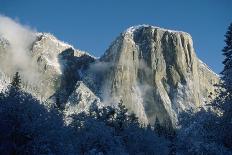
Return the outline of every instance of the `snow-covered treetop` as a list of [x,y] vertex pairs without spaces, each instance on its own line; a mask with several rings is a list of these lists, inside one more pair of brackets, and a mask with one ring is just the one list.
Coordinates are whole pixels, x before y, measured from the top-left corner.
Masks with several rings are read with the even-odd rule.
[[0,46],[2,46],[4,48],[8,47],[10,43],[9,42],[7,39],[0,35]]

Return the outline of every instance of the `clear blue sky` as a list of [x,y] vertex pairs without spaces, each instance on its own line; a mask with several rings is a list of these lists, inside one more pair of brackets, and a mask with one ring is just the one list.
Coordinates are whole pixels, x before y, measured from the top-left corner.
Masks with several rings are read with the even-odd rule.
[[127,27],[140,24],[149,24],[170,29],[185,31],[192,35],[194,43],[194,47],[198,56],[216,72],[219,73],[222,68],[221,62],[223,58],[221,55],[221,50],[224,46],[224,35],[230,22],[232,22],[232,0],[0,0],[0,13],[14,19],[18,19],[22,23],[37,29],[37,31],[44,32],[50,32],[60,39],[71,44],[75,47],[88,52],[96,56],[101,56],[113,40],[118,36],[120,32],[124,31]]

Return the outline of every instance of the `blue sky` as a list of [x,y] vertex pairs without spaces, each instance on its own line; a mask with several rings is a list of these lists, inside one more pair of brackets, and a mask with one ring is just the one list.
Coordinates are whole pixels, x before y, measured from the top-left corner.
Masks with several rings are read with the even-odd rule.
[[20,23],[25,24],[41,32],[50,32],[60,39],[71,44],[75,47],[88,52],[96,56],[101,56],[105,51],[113,40],[123,31],[130,26],[141,24],[149,24],[170,29],[185,31],[191,34],[193,39],[195,49],[198,56],[216,72],[219,73],[222,69],[222,61],[221,50],[224,46],[224,35],[230,22],[232,22],[232,0],[194,0],[190,1],[182,0],[0,0],[0,13],[7,16],[20,21]]

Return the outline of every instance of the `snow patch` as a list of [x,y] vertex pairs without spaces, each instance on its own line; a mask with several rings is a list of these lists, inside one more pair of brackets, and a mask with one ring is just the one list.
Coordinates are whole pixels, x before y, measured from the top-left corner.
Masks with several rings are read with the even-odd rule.
[[74,56],[75,56],[79,57],[83,55],[87,55],[95,59],[97,59],[96,57],[92,55],[85,51],[83,51],[79,49],[73,48],[75,47],[71,45],[66,42],[60,40],[56,38],[53,34],[49,33],[36,33],[36,34],[38,38],[40,37],[45,38],[50,40],[57,46],[63,48],[61,49],[66,49],[71,48],[75,51]]
[[95,104],[99,107],[101,107],[100,100],[89,88],[85,86],[85,85],[82,81],[80,81],[76,83],[76,88],[73,93],[69,96],[68,102],[65,107],[65,114],[68,116],[82,112],[88,112],[89,109],[92,104]]
[[210,67],[201,60],[198,58],[199,63],[200,65],[199,64],[200,69],[206,69],[211,73],[218,77],[220,77],[220,75],[216,74]]
[[127,30],[122,33],[125,34],[132,34],[136,31],[142,28],[148,28],[157,29],[162,31],[166,31],[172,33],[183,33],[187,35],[191,38],[192,38],[190,34],[186,32],[174,30],[164,29],[166,28],[161,28],[159,27],[146,24],[142,24],[140,25],[132,26],[127,29],[125,29]]

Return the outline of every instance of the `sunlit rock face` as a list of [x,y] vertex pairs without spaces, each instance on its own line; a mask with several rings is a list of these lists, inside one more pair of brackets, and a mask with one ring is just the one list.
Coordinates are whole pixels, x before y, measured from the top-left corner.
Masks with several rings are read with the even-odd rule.
[[[79,50],[74,49],[72,46],[67,44],[60,41],[51,34],[43,33],[37,33],[34,41],[27,50],[27,55],[30,60],[30,66],[20,66],[22,65],[15,66],[14,62],[10,62],[0,61],[2,73],[8,77],[12,77],[16,71],[19,71],[22,79],[23,89],[30,92],[38,98],[44,101],[49,100],[56,98],[60,96],[60,102],[65,102],[73,90],[77,81],[81,79],[78,70],[86,68],[89,63],[95,60],[95,58],[86,53]],[[11,43],[5,44],[7,43],[1,45],[0,52],[1,60],[11,56],[10,53]],[[1,79],[5,79],[2,75]],[[25,75],[20,73],[27,73]],[[28,77],[31,77],[29,81]]]
[[132,27],[128,29],[117,38],[100,60],[111,64],[110,68],[105,75],[105,85],[103,91],[108,92],[108,96],[112,97],[114,100],[118,100],[122,99],[127,108],[131,111],[136,113],[143,122],[154,124],[157,117],[161,123],[175,125],[177,121],[178,114],[183,110],[199,107],[206,101],[209,94],[214,91],[214,84],[218,82],[219,78],[204,64],[198,59],[194,51],[192,39],[189,33],[173,31],[145,25],[143,26]]
[[31,53],[34,60],[38,66],[39,71],[41,74],[41,83],[43,86],[38,87],[43,89],[39,93],[43,99],[47,99],[53,96],[58,96],[61,103],[66,102],[67,98],[72,92],[77,81],[80,80],[78,71],[86,65],[95,59],[86,53],[79,50],[74,49],[72,46],[62,42],[58,40],[53,36],[49,34],[41,34],[35,42],[32,47]]
[[15,65],[14,61],[9,61],[13,53],[10,52],[11,44],[7,39],[0,36],[0,90],[5,89],[15,72],[19,70],[22,80],[22,85],[23,89],[31,93],[39,99],[45,102],[48,106],[55,105],[62,108],[65,114],[68,115],[85,111],[93,104],[101,107],[107,105],[116,106],[121,99],[129,111],[135,113],[143,124],[154,124],[156,119],[166,125],[176,126],[178,115],[182,110],[193,109],[202,106],[207,102],[209,94],[214,93],[214,84],[219,82],[219,77],[214,73],[202,62],[197,57],[194,51],[191,36],[184,32],[173,31],[146,25],[141,26],[132,27],[123,32],[111,45],[102,57],[98,59],[67,44],[60,41],[51,34],[43,33],[37,33],[35,38],[26,51],[27,59],[31,60],[25,65]]

